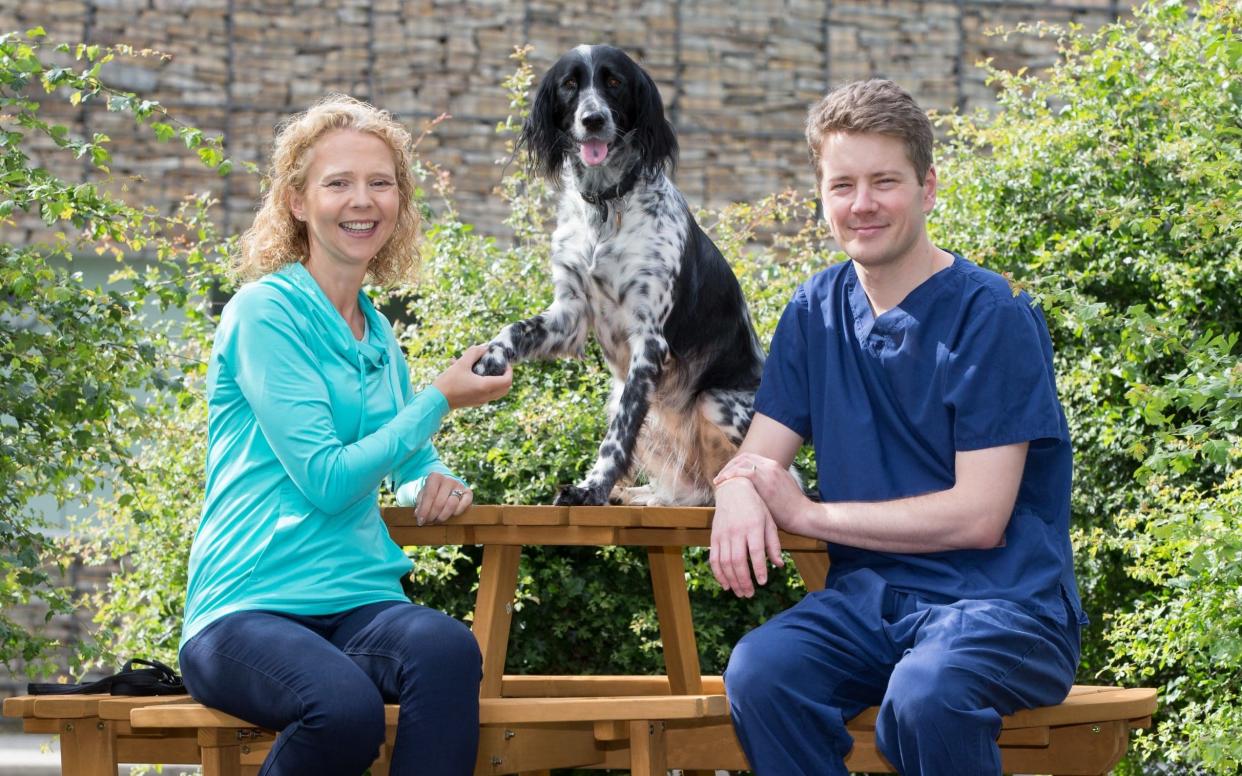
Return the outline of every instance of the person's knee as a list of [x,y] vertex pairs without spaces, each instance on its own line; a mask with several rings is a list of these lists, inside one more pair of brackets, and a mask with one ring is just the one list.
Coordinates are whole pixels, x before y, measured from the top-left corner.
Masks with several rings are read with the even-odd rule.
[[321,697],[320,701],[308,705],[303,720],[304,725],[341,735],[343,740],[357,736],[367,740],[382,739],[385,725],[385,713],[383,700],[373,687],[340,688],[329,697]]
[[760,705],[773,700],[783,692],[786,680],[784,667],[792,663],[779,657],[781,650],[778,641],[770,638],[762,627],[751,631],[740,640],[732,651],[724,676],[727,693],[732,704],[744,707]]
[[438,619],[434,629],[434,643],[429,656],[435,666],[462,680],[477,682],[481,676],[482,658],[477,639],[469,628],[455,619],[446,616]]
[[306,729],[327,740],[339,742],[342,756],[367,765],[376,757],[385,738],[386,726],[384,701],[377,689],[368,682],[348,683],[327,681],[315,697],[307,699],[301,722]]
[[442,687],[463,686],[475,694],[482,675],[482,657],[477,640],[469,628],[454,618],[438,613],[410,625],[411,630],[402,641],[402,661],[408,673],[421,677],[424,682],[431,680]]
[[878,726],[911,724],[920,725],[933,729],[948,721],[958,712],[965,710],[969,704],[963,694],[972,685],[958,671],[929,660],[914,660],[900,662],[891,676],[888,689],[881,704]]

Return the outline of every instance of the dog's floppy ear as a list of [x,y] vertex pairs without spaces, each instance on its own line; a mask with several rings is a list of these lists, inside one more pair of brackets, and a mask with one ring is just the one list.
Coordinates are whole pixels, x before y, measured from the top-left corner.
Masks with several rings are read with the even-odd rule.
[[635,95],[636,113],[634,143],[640,151],[645,171],[651,173],[666,171],[671,174],[677,164],[678,144],[676,135],[670,123],[666,118],[661,98],[656,84],[645,70],[636,67]]
[[528,163],[530,170],[554,183],[559,183],[562,166],[568,149],[560,125],[560,106],[557,91],[559,76],[558,68],[554,68],[546,73],[536,93],[529,113],[524,123],[517,149],[525,148],[529,155]]

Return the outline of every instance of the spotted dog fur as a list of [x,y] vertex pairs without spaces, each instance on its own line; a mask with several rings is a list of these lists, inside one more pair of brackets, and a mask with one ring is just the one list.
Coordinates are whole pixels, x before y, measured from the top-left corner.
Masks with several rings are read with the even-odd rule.
[[[508,363],[529,359],[582,355],[589,331],[594,330],[613,376],[608,429],[592,469],[579,484],[561,489],[556,504],[622,503],[688,505],[713,503],[712,478],[735,453],[750,424],[764,357],[738,283],[724,258],[694,220],[685,201],[668,177],[676,163],[677,142],[652,79],[622,51],[609,46],[580,46],[567,53],[544,75],[520,141],[529,150],[532,167],[562,189],[552,244],[553,303],[542,313],[502,328],[474,369],[479,374],[500,374]],[[635,461],[649,482],[645,487],[617,487],[636,477]]]

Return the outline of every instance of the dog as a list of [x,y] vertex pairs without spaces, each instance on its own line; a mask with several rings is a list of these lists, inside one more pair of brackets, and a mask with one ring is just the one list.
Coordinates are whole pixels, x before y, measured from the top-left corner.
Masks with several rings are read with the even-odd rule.
[[[582,482],[560,489],[555,504],[710,505],[714,499],[712,479],[737,450],[752,420],[754,397],[765,358],[738,281],[718,249],[702,231],[670,177],[676,164],[678,144],[653,79],[622,50],[605,45],[582,45],[564,54],[542,78],[517,146],[528,150],[531,172],[546,177],[560,193],[556,227],[552,239],[553,303],[541,313],[502,328],[473,368],[477,374],[498,375],[509,365],[526,359],[581,355],[592,329],[613,376],[608,428],[593,466]],[[625,487],[640,471],[648,476],[646,487]]]

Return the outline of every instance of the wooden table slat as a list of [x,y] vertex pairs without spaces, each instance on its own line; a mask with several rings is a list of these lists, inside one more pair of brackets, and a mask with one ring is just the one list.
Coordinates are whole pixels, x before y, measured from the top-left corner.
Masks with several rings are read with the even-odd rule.
[[669,507],[649,506],[643,508],[641,514],[641,523],[642,527],[659,528],[679,528],[710,529],[714,508],[708,507]]
[[570,508],[559,506],[515,506],[511,505],[501,507],[501,523],[508,526],[561,526],[569,524],[569,514]]
[[[493,525],[501,523],[503,507],[496,505],[474,505],[461,515],[452,517],[450,522],[454,525]],[[384,520],[389,526],[418,527],[414,507],[388,507],[383,510]]]
[[643,507],[619,506],[582,506],[569,508],[567,523],[575,525],[611,526],[616,527],[635,527],[642,524],[644,512]]
[[5,698],[2,705],[2,713],[4,717],[21,718],[31,718],[34,716],[33,712],[35,696],[17,696]]
[[131,711],[136,708],[151,706],[170,705],[194,703],[193,699],[187,694],[181,695],[157,696],[106,696],[98,701],[96,715],[102,719],[106,720],[129,721]]
[[99,701],[113,697],[107,694],[77,694],[73,695],[58,695],[36,696],[33,707],[33,715],[38,718],[59,719],[79,719],[96,717]]
[[591,698],[491,698],[481,700],[480,721],[484,725],[527,723],[580,721],[697,719],[728,716],[727,700],[724,695],[697,694],[691,695],[638,697],[622,696]]

